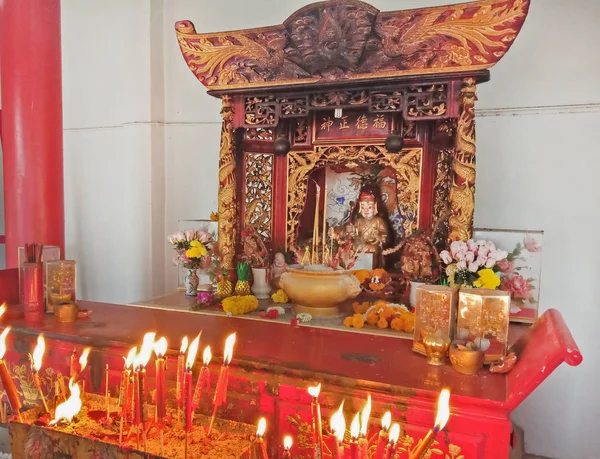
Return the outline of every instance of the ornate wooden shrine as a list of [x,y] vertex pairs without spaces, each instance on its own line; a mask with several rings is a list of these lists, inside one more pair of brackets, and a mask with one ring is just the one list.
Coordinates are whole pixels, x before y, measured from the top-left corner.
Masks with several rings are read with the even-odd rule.
[[[394,243],[420,229],[430,231],[435,227],[434,239],[439,248],[449,240],[468,239],[472,231],[475,183],[475,134],[474,111],[476,84],[489,81],[489,69],[503,57],[516,38],[528,12],[529,0],[484,0],[456,5],[400,11],[381,12],[367,3],[354,0],[331,0],[312,4],[293,13],[282,25],[220,33],[197,33],[191,21],[178,21],[175,26],[180,49],[191,70],[213,96],[223,98],[219,175],[219,242],[225,267],[232,269],[241,227],[252,225],[274,247],[295,247],[302,237],[303,214],[310,214],[312,181],[324,185],[326,167],[360,171],[362,175],[375,172],[392,178],[392,185],[385,190],[387,208],[398,215]],[[395,142],[396,147],[401,137],[401,150],[389,147]]]

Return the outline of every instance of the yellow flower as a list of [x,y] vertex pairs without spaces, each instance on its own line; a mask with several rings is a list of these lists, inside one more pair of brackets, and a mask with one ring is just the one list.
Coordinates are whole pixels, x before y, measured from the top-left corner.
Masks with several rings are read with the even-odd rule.
[[500,285],[501,281],[498,275],[491,269],[483,269],[479,271],[479,277],[476,281],[472,282],[475,287],[489,289],[496,289]]
[[218,221],[218,214],[214,213],[216,212],[211,212],[210,216],[210,220],[213,221]]
[[258,306],[258,299],[252,295],[246,296],[234,296],[226,298],[222,300],[222,306],[224,311],[233,315],[241,315],[256,310]]
[[370,278],[370,271],[366,270],[362,269],[364,270],[358,270],[353,272],[354,276],[359,280],[360,284],[364,283],[366,279]]
[[281,289],[275,293],[271,295],[271,297],[274,303],[279,303],[283,304],[288,303],[289,299],[285,292]]
[[201,258],[207,255],[208,252],[206,248],[200,241],[196,240],[190,242],[190,249],[186,250],[186,256],[189,258]]

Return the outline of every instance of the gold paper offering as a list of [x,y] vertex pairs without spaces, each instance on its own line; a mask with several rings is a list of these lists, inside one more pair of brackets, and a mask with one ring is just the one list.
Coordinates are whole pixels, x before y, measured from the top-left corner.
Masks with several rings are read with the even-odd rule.
[[453,337],[457,296],[457,291],[455,288],[438,285],[423,285],[416,288],[416,297],[415,314],[416,314],[413,345],[413,350],[422,354],[426,354],[423,340],[426,336],[439,331],[451,338]]
[[460,290],[458,306],[457,327],[455,338],[462,341],[473,342],[485,355],[485,363],[492,363],[505,355],[507,350],[510,304],[510,293],[498,290],[478,289]]

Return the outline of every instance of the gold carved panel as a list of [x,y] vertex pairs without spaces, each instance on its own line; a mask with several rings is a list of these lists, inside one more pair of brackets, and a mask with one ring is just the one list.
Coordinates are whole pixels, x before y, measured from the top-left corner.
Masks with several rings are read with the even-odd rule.
[[[414,215],[418,215],[422,152],[422,148],[406,148],[398,153],[389,153],[383,145],[359,145],[343,146],[318,146],[312,151],[290,151],[288,155],[288,191],[287,214],[287,231],[286,240],[288,248],[296,245],[300,217],[304,209],[309,178],[313,170],[331,165],[342,164],[348,166],[364,164],[378,164],[391,167],[396,171],[396,178],[398,202],[408,207]],[[418,220],[405,221],[405,234],[408,235],[418,228]]]
[[245,184],[244,207],[244,225],[254,227],[261,236],[266,240],[272,239],[272,209],[273,187],[273,154],[253,153],[249,152],[245,154]]

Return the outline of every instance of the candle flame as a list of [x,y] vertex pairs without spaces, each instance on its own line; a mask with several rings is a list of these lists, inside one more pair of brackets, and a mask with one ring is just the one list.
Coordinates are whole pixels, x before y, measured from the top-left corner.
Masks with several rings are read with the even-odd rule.
[[166,353],[168,348],[168,344],[166,339],[165,337],[161,337],[155,344],[154,342],[154,351],[157,357],[158,358],[162,358],[164,357]]
[[450,389],[443,389],[439,395],[437,409],[437,413],[435,421],[435,430],[439,431],[443,430],[450,416],[450,408],[449,404],[450,394]]
[[223,365],[227,365],[231,362],[233,353],[233,347],[235,343],[236,339],[236,333],[233,333],[227,338],[225,344],[224,354]]
[[154,346],[155,342],[155,338],[156,334],[154,332],[150,332],[145,334],[139,354],[135,357],[134,364],[134,369],[140,369],[145,367],[150,359]]
[[187,336],[184,336],[183,340],[182,338],[182,343],[180,349],[180,354],[185,354],[186,351],[188,346],[188,340]]
[[7,335],[11,329],[10,325],[4,329],[0,335],[0,359],[3,359],[6,351],[6,337]]
[[212,354],[211,351],[210,346],[206,346],[203,353],[203,362],[204,366],[208,366],[212,358]]
[[125,369],[129,369],[134,363],[136,358],[137,352],[137,347],[133,347],[129,352],[126,358],[125,359]]
[[88,357],[91,350],[91,347],[86,347],[83,351],[79,359],[80,367],[80,374],[84,370],[87,365],[88,361]]
[[400,425],[397,423],[395,423],[391,426],[389,438],[389,443],[393,445],[396,444],[400,436]]
[[61,421],[71,422],[74,416],[78,414],[82,407],[82,403],[80,397],[80,389],[77,383],[76,383],[72,377],[69,382],[70,395],[69,399],[56,407],[55,417],[53,421],[50,422],[50,425],[54,425]]
[[45,343],[44,339],[43,334],[40,334],[37,339],[37,345],[35,349],[32,356],[32,368],[36,373],[41,369],[43,357],[45,352]]
[[261,418],[259,421],[257,429],[256,436],[259,438],[263,436],[264,436],[266,429],[266,420],[265,418]]
[[372,406],[371,397],[369,393],[367,401],[361,413],[360,420],[361,421],[360,428],[360,433],[363,437],[367,437],[368,428],[368,424]]
[[382,428],[386,431],[388,431],[390,429],[391,421],[391,412],[389,411],[387,411],[384,415],[382,419],[382,424],[381,422]]
[[201,333],[197,335],[197,337],[192,342],[189,347],[187,355],[186,364],[186,368],[189,372],[192,369],[196,356],[198,350]]
[[351,424],[350,432],[351,434],[351,438],[355,440],[358,438],[360,431],[360,417],[358,412],[357,412]]
[[6,304],[4,301],[0,307],[0,317],[5,313],[7,308],[6,309]]
[[321,388],[321,383],[320,383],[316,386],[314,386],[308,387],[308,392],[313,398],[317,398],[319,396]]
[[336,436],[339,443],[343,442],[346,426],[345,418],[344,417],[343,410],[344,402],[342,402],[339,408],[332,416],[330,421],[330,425],[332,433]]
[[284,446],[285,450],[290,450],[293,444],[293,440],[291,436],[286,436],[284,439]]

